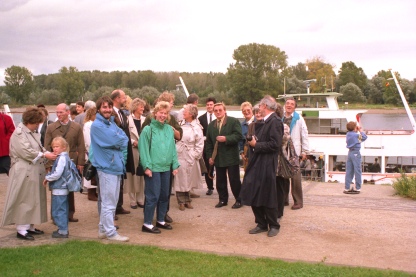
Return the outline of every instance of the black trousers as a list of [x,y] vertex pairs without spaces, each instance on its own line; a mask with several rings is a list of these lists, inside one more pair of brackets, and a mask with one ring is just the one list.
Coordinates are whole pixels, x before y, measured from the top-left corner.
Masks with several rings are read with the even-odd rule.
[[279,176],[276,176],[276,187],[277,191],[278,211],[278,217],[282,217],[284,212],[284,208],[285,198],[286,194],[288,194],[288,191],[286,192],[286,188],[287,190],[289,189],[290,180]]
[[[214,190],[213,181],[214,180],[208,177],[208,173],[205,173],[204,175],[207,186],[208,189],[213,190]],[[209,158],[207,158],[205,154],[204,152],[203,157],[204,161],[207,168],[208,171],[210,166],[209,163]]]
[[258,207],[252,206],[252,210],[255,217],[255,223],[256,221],[258,227],[264,229],[273,228],[280,229],[280,225],[277,221],[277,215],[278,213],[277,208],[270,208],[263,206]]
[[240,169],[239,164],[227,167],[216,167],[216,185],[217,191],[219,195],[219,201],[226,203],[228,203],[228,197],[229,199],[227,184],[227,172],[228,174],[228,178],[231,188],[233,194],[236,200],[236,201],[240,202],[240,194],[241,186],[240,173]]

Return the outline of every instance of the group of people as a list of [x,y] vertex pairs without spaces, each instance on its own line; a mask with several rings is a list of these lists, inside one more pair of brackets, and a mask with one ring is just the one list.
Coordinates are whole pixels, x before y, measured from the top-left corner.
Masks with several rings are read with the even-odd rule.
[[[266,232],[269,237],[274,237],[279,233],[284,207],[289,205],[290,190],[294,201],[291,209],[296,210],[303,208],[303,199],[301,170],[288,180],[277,173],[279,155],[285,155],[286,144],[291,140],[297,155],[304,160],[309,153],[308,132],[304,118],[296,111],[296,99],[287,97],[284,108],[272,97],[266,96],[253,106],[247,101],[240,106],[245,120],[241,122],[236,118],[227,115],[226,105],[210,97],[206,99],[206,112],[198,117],[198,97],[191,93],[186,104],[179,112],[173,112],[174,94],[167,92],[162,93],[157,100],[151,113],[145,114],[147,103],[138,97],[129,101],[124,91],[118,89],[94,102],[79,103],[80,113],[70,120],[70,108],[65,104],[59,104],[56,108],[57,122],[49,122],[45,108],[30,107],[23,113],[22,121],[14,130],[7,128],[10,135],[10,148],[0,150],[11,158],[11,165],[7,196],[1,226],[15,224],[18,238],[32,240],[34,235],[44,233],[33,226],[47,221],[45,185],[49,184],[52,195],[52,218],[59,229],[51,235],[55,238],[68,238],[68,222],[76,222],[74,194],[68,190],[61,178],[68,161],[75,163],[81,174],[88,159],[97,170],[97,175],[90,181],[84,180],[84,187],[88,189],[88,200],[97,201],[99,217],[98,238],[120,241],[128,241],[129,237],[121,235],[115,222],[116,216],[131,213],[123,208],[123,194],[127,193],[131,209],[143,208],[144,219],[141,231],[158,235],[162,230],[172,230],[173,219],[169,216],[171,193],[175,192],[179,210],[193,209],[192,198],[198,197],[193,190],[202,188],[204,174],[207,187],[206,195],[213,195],[215,178],[219,200],[215,208],[227,206],[229,201],[228,182],[235,200],[232,209],[239,209],[244,205],[251,206],[257,225],[248,232],[254,234]],[[240,176],[240,158],[243,162],[244,176],[242,182]],[[357,145],[350,142],[350,151],[356,151]],[[356,139],[363,142],[365,134]],[[140,166],[144,174],[138,174]],[[9,127],[5,118],[3,125]]]

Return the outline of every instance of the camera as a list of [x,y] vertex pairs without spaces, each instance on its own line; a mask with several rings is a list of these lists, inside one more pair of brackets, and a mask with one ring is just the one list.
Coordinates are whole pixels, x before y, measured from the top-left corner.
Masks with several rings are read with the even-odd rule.
[[257,140],[256,136],[254,135],[250,136],[252,135],[248,135],[247,134],[246,139],[248,142],[252,141],[253,138]]

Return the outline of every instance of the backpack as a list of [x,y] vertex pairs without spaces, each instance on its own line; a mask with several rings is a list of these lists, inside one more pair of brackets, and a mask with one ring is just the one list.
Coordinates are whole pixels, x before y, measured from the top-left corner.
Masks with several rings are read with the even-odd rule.
[[75,164],[75,163],[70,160],[68,160],[68,167],[66,168],[70,169],[65,173],[63,177],[69,191],[72,192],[77,192],[81,191],[81,177]]

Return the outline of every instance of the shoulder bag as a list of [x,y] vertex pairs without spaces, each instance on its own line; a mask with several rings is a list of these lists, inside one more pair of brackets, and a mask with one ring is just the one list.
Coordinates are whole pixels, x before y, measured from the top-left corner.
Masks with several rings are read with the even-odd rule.
[[291,139],[289,139],[287,145],[287,150],[288,156],[287,159],[283,152],[284,151],[280,151],[278,159],[277,176],[279,176],[287,179],[292,178],[296,175],[300,168],[299,165],[299,158],[296,154],[293,143]]

